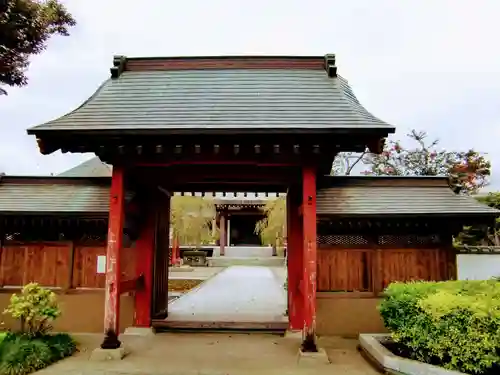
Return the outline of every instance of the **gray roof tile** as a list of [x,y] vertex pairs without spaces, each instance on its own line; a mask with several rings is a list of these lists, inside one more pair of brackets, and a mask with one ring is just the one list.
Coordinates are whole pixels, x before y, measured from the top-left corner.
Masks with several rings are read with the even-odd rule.
[[97,184],[90,181],[83,181],[77,182],[56,177],[38,178],[27,178],[5,177],[0,182],[0,214],[31,214],[36,213],[59,214],[100,214],[107,215],[109,208],[109,186],[106,184]]
[[330,78],[324,70],[312,69],[210,69],[200,70],[125,71],[118,78],[107,80],[92,97],[76,110],[62,117],[30,129],[30,131],[47,130],[75,130],[160,129],[164,130],[195,129],[320,129],[326,130],[347,129],[378,129],[394,132],[394,127],[373,116],[359,103],[345,79],[339,76]]
[[500,211],[478,202],[472,197],[454,194],[448,186],[444,177],[439,184],[439,179],[399,178],[351,178],[345,178],[342,184],[338,186],[320,188],[317,195],[317,215],[347,215],[351,216],[376,215],[426,215],[430,214],[479,215],[500,216]]
[[105,163],[101,161],[98,157],[94,157],[68,170],[63,172],[58,175],[60,177],[111,177],[112,173],[112,166]]

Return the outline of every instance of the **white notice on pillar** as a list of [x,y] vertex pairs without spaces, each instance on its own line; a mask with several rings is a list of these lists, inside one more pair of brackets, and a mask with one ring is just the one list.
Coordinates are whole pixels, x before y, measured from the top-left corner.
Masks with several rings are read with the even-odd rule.
[[97,272],[98,274],[102,274],[106,273],[106,256],[105,256],[99,255],[101,256],[97,256]]

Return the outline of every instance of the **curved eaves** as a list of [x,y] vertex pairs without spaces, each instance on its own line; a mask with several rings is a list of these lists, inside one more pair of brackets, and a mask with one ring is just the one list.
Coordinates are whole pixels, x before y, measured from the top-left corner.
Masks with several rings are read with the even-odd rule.
[[378,118],[368,111],[359,101],[355,95],[347,80],[341,76],[337,76],[340,88],[342,91],[346,100],[349,102],[350,106],[357,117],[359,117],[360,122],[371,122],[390,127],[392,127],[392,125]]
[[81,109],[91,102],[96,98],[97,98],[100,93],[111,79],[109,78],[99,85],[99,86],[95,92],[81,104],[73,110],[55,119],[49,121],[45,123],[32,127],[27,130],[30,135],[31,130],[36,130],[42,128],[48,128],[52,124],[60,121],[65,119],[73,114],[77,113]]

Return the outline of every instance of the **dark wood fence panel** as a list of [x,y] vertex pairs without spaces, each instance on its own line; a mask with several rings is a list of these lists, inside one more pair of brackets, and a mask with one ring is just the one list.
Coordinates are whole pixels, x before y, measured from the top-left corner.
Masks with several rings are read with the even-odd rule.
[[[97,273],[97,262],[98,256],[106,256],[106,246],[92,246],[76,245],[75,249],[72,286],[75,288],[105,288],[105,274],[101,274]],[[121,251],[122,280],[136,277],[135,276],[135,248],[123,248]]]
[[330,248],[323,247],[318,250],[317,279],[318,292],[381,292],[392,282],[399,281],[403,282],[415,280],[436,281],[442,281],[456,278],[455,254],[450,248],[443,248],[426,249],[418,248],[392,249],[359,249],[334,247]]
[[18,246],[3,246],[2,251],[0,262],[0,278],[2,286],[18,286],[23,285],[24,277],[23,272],[25,253],[25,248]]
[[0,274],[2,286],[21,286],[31,282],[36,282],[43,286],[52,287],[64,287],[69,279],[70,269],[70,244],[66,243],[42,243],[38,244],[24,244],[6,245],[2,248],[2,252],[0,260]]
[[[97,257],[106,255],[106,246],[101,244],[83,245],[74,245],[69,242],[54,242],[52,243],[9,243],[0,248],[0,287],[20,287],[30,282],[36,282],[43,286],[60,288],[64,289],[71,288],[105,288],[105,274],[97,274]],[[136,255],[135,248],[123,248],[122,253],[122,280],[135,278],[136,268],[135,259]]]
[[365,249],[321,249],[318,253],[318,271],[317,273],[318,291],[342,291],[346,292],[361,291],[370,291],[372,286],[371,273],[372,252]]
[[104,256],[106,253],[106,246],[83,246],[75,246],[72,287],[77,288],[105,288],[105,274],[97,274],[97,262],[98,256]]
[[379,271],[382,275],[380,288],[383,289],[389,285],[392,281],[409,281],[414,280],[437,281],[441,281],[450,279],[453,272],[450,268],[450,263],[449,250],[441,249],[402,249],[400,250],[379,250],[378,254],[380,260],[379,267]]

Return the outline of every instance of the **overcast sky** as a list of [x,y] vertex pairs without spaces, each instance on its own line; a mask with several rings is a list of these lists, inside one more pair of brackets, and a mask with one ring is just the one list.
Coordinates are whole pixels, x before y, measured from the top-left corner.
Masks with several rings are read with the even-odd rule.
[[247,2],[232,0],[140,0],[66,0],[67,6],[78,22],[70,37],[56,37],[50,41],[47,51],[33,59],[28,73],[29,86],[19,89],[10,88],[8,97],[0,97],[0,170],[10,174],[41,174],[58,173],[91,156],[85,155],[56,153],[49,156],[39,154],[34,137],[26,135],[26,128],[45,122],[71,111],[89,97],[109,75],[113,55],[144,56],[248,55],[320,55],[336,53],[338,73],[348,79],[358,98],[370,112],[397,127],[396,138],[401,139],[413,128],[427,131],[432,138],[440,138],[442,148],[461,150],[473,148],[488,155],[493,164],[492,188],[500,189],[500,56],[498,40],[500,33],[500,0],[299,0],[255,0]]

